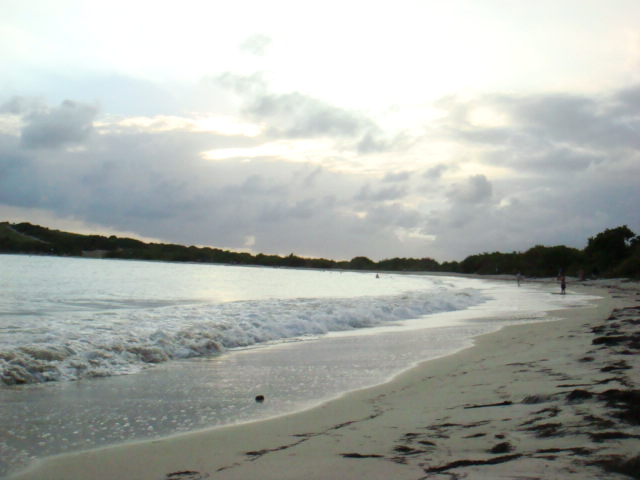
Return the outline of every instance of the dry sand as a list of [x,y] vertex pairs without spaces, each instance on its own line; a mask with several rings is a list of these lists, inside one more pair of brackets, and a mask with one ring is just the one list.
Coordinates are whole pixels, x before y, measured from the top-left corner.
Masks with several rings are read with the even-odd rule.
[[574,290],[604,297],[593,307],[556,311],[560,321],[514,326],[476,339],[475,346],[457,354],[421,364],[387,384],[349,394],[315,409],[270,420],[51,458],[38,464],[14,479],[80,480],[121,479],[131,480],[268,479],[461,479],[591,479],[640,478],[640,296],[637,284],[613,282],[589,286],[569,285],[569,295]]

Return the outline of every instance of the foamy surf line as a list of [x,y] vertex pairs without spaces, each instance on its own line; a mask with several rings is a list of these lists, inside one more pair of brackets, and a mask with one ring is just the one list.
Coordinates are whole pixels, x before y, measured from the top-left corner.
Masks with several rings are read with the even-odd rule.
[[127,309],[120,307],[89,315],[84,311],[67,313],[64,321],[50,322],[27,329],[22,334],[14,329],[0,341],[0,380],[6,385],[71,380],[135,373],[151,366],[168,361],[217,355],[232,349],[333,332],[377,327],[440,312],[460,310],[485,302],[488,298],[476,289],[405,292],[401,295],[346,298],[311,298],[240,301],[230,303],[179,305]]
[[[18,387],[13,408],[22,400],[23,410],[15,414],[7,425],[11,440],[0,447],[7,472],[27,465],[35,459],[67,452],[91,449],[103,446],[147,439],[238,423],[245,423],[306,409],[351,391],[383,383],[422,361],[451,354],[470,345],[473,337],[509,324],[545,320],[544,312],[529,308],[529,302],[550,309],[559,308],[555,303],[544,304],[540,299],[550,297],[538,288],[514,290],[530,298],[514,310],[513,303],[506,305],[503,299],[494,299],[468,310],[428,316],[429,322],[410,332],[394,331],[379,335],[347,335],[301,344],[284,344],[263,349],[229,353],[211,360],[191,360],[169,363],[141,374],[90,380]],[[488,289],[514,300],[513,292],[508,285],[486,283]],[[253,397],[260,392],[269,400],[263,404],[256,404]],[[369,333],[376,329],[360,330]]]

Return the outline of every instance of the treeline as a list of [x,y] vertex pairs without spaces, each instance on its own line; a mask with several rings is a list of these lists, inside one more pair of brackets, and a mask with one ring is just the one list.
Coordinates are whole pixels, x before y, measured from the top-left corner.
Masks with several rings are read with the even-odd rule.
[[606,230],[588,239],[587,245],[583,250],[562,246],[549,247],[538,245],[524,252],[501,253],[497,252],[472,255],[459,262],[455,261],[440,263],[430,258],[392,258],[376,262],[360,255],[348,261],[337,261],[319,258],[305,258],[294,255],[284,256],[235,252],[215,248],[156,243],[146,243],[138,240],[113,236],[87,235],[64,232],[26,223],[11,224],[3,221],[0,225],[0,253],[24,253],[69,256],[96,256],[107,258],[270,266],[277,267],[366,270],[376,271],[443,272],[474,274],[514,274],[519,272],[526,276],[555,276],[561,270],[570,276],[584,270],[586,277],[640,277],[640,238],[626,226]]

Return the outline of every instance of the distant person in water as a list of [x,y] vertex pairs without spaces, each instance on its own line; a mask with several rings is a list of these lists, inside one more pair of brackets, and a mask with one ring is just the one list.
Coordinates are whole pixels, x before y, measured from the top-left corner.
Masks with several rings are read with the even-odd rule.
[[563,273],[560,277],[561,294],[563,295],[566,294],[566,279]]
[[522,276],[520,272],[518,272],[516,273],[517,285],[520,286],[522,280]]

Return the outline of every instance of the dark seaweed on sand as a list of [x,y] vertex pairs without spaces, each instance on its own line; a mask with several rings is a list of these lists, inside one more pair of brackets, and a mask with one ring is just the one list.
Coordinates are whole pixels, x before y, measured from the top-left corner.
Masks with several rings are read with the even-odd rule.
[[640,390],[630,390],[610,389],[599,395],[600,399],[605,401],[609,407],[617,410],[615,416],[623,421],[632,425],[640,425]]
[[596,465],[608,472],[622,474],[635,479],[640,479],[640,455],[625,459],[624,457],[615,455],[617,456],[611,456],[592,463]]

